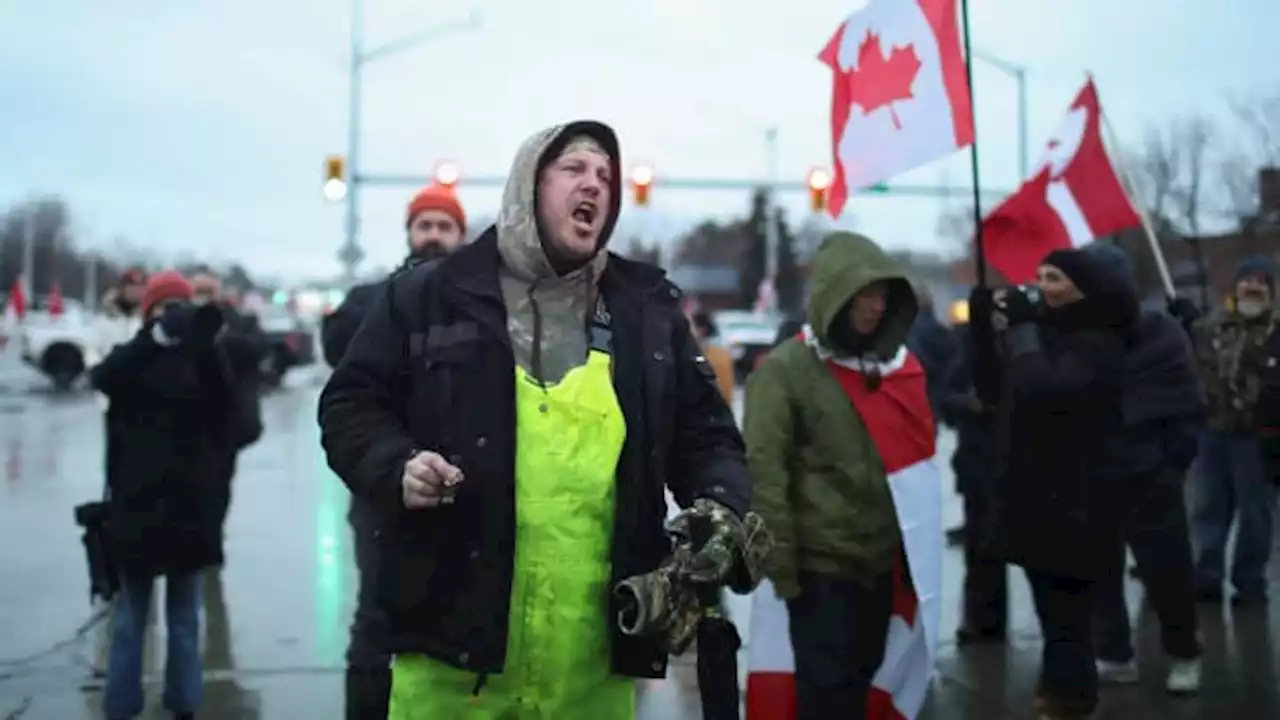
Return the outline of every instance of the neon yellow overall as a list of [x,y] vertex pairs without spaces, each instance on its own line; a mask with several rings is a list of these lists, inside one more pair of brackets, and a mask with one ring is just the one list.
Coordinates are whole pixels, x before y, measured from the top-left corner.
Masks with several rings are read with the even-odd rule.
[[611,563],[615,472],[627,429],[612,386],[610,355],[592,349],[585,364],[570,371],[560,383],[543,388],[518,368],[516,380],[516,552],[509,622],[510,630],[504,672],[490,676],[479,695],[472,695],[478,676],[422,656],[398,656],[394,664],[390,720],[632,720],[635,709],[635,680],[611,675],[607,608]]

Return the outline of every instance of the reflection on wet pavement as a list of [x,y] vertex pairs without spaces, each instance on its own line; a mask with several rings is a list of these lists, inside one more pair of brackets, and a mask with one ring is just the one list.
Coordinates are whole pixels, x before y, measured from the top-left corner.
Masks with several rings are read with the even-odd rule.
[[[337,718],[341,715],[343,658],[355,580],[350,539],[346,524],[347,492],[322,463],[314,420],[316,389],[304,383],[269,397],[263,406],[268,435],[241,457],[228,533],[227,568],[208,577],[205,589],[206,717],[227,720]],[[99,708],[107,622],[98,622],[77,638],[74,631],[92,615],[77,528],[72,523],[71,508],[102,493],[102,416],[92,397],[6,396],[0,409],[0,720],[76,720],[101,717]],[[1137,628],[1143,675],[1139,686],[1106,689],[1099,719],[1280,718],[1278,655],[1271,629],[1280,619],[1274,607],[1250,610],[1206,606],[1200,613],[1207,657],[1201,697],[1176,701],[1165,697],[1158,634],[1149,612],[1141,613]],[[1038,631],[1025,584],[1015,573],[1011,644],[957,651],[949,639],[956,626],[961,568],[958,552],[947,552],[942,661],[933,698],[922,720],[996,720],[1032,717],[1028,704],[1039,655]],[[699,718],[691,658],[678,658],[668,680],[641,683],[641,717],[647,720]],[[165,630],[162,622],[154,625],[147,647],[149,717],[163,717],[159,704]],[[750,601],[741,598],[731,609],[744,618]],[[1135,613],[1140,610],[1140,586],[1129,592]],[[948,507],[948,518],[958,518],[958,506]]]

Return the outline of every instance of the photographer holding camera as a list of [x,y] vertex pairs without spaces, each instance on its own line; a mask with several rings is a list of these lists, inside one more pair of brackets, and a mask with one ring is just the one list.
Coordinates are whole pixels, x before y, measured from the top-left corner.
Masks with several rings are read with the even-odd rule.
[[1044,717],[1056,719],[1089,717],[1098,702],[1098,679],[1091,634],[1091,590],[1103,571],[1119,530],[1110,490],[1099,482],[1098,464],[1105,460],[1106,439],[1121,432],[1125,350],[1139,308],[1132,288],[1114,278],[1098,259],[1076,249],[1051,252],[1039,266],[1036,286],[997,291],[991,323],[999,335],[1005,361],[999,412],[1003,463],[993,499],[997,530],[991,538],[1002,558],[1025,569],[1045,641],[1036,704]]
[[166,578],[167,650],[164,695],[166,708],[177,718],[193,718],[203,693],[199,621],[201,569],[222,562],[220,525],[215,500],[222,454],[233,417],[232,382],[224,352],[216,340],[225,320],[216,305],[194,306],[192,286],[178,272],[160,272],[149,280],[140,306],[144,325],[130,341],[117,346],[91,373],[92,385],[111,400],[107,416],[107,535],[120,571],[120,590],[113,618],[103,712],[109,720],[138,717],[144,707],[142,684],[143,641],[155,578]]

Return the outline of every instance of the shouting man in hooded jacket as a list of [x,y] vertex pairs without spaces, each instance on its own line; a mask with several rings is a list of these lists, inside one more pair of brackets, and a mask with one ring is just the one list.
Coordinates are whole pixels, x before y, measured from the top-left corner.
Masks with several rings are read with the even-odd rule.
[[751,494],[741,437],[681,311],[681,293],[656,269],[604,251],[620,209],[620,154],[614,131],[598,122],[575,122],[538,133],[520,148],[507,183],[497,225],[432,269],[418,269],[396,276],[371,310],[322,394],[319,411],[323,443],[331,466],[356,494],[376,505],[384,516],[380,576],[394,662],[390,718],[553,717],[566,720],[628,720],[634,716],[635,677],[663,678],[667,660],[663,638],[627,636],[618,631],[619,602],[610,591],[620,580],[656,569],[672,550],[664,530],[666,486],[687,512],[709,518],[714,531],[698,558],[726,578],[741,555],[729,538],[738,537]]

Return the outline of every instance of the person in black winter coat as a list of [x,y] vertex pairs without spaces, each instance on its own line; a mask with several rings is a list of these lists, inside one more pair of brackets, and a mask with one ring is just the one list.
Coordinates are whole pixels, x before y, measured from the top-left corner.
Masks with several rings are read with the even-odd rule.
[[[1141,311],[1126,356],[1123,430],[1111,439],[1108,456],[1096,470],[1120,502],[1122,538],[1114,547],[1105,573],[1096,588],[1095,621],[1099,675],[1103,682],[1136,682],[1139,676],[1131,640],[1131,626],[1124,594],[1125,543],[1131,548],[1160,626],[1165,653],[1170,657],[1167,689],[1179,693],[1195,692],[1199,688],[1201,647],[1197,637],[1194,576],[1184,493],[1185,479],[1195,456],[1207,406],[1188,335],[1178,320],[1162,310]],[[1098,241],[1083,250],[1110,267],[1117,281],[1136,287],[1132,266],[1121,247]]]
[[942,404],[946,389],[951,361],[959,354],[955,338],[948,328],[941,323],[936,315],[932,295],[922,286],[916,284],[915,289],[920,305],[920,310],[909,332],[906,342],[908,348],[919,360],[925,371],[929,402],[935,417],[943,417]]
[[993,553],[1025,569],[1045,641],[1036,700],[1043,715],[1053,719],[1089,717],[1098,702],[1098,680],[1091,634],[1092,592],[1119,540],[1112,493],[1095,470],[1105,457],[1107,441],[1123,429],[1124,352],[1138,308],[1132,289],[1114,281],[1097,259],[1073,249],[1050,252],[1039,268],[1037,285],[1043,304],[1034,302],[1035,295],[1021,288],[997,293],[993,324],[1003,332],[1004,370],[1001,405],[1002,455],[1004,460],[994,493],[996,526]]
[[107,532],[121,576],[121,588],[114,611],[104,702],[105,716],[110,720],[137,717],[143,710],[142,672],[143,641],[155,578],[166,578],[167,659],[165,705],[178,718],[192,718],[200,703],[202,691],[199,618],[202,570],[222,562],[220,525],[215,505],[222,453],[233,417],[230,370],[214,338],[224,322],[217,308],[193,309],[191,287],[178,272],[161,272],[149,279],[141,307],[145,325],[131,341],[118,346],[90,372],[93,386],[109,398],[107,449]]
[[[390,656],[385,646],[386,619],[377,598],[378,537],[381,531],[376,511],[367,503],[354,494],[348,518],[353,530],[356,560],[360,578],[356,609],[347,653],[346,720],[379,720],[386,717],[391,683]],[[406,226],[409,255],[391,279],[421,266],[433,265],[462,246],[466,231],[466,216],[453,191],[446,187],[432,186],[421,191],[410,202],[406,211]],[[332,367],[337,367],[369,311],[387,291],[391,278],[353,287],[337,310],[325,318],[321,330],[322,347],[326,362]]]
[[955,327],[958,350],[953,356],[940,390],[939,417],[956,431],[957,441],[951,464],[956,478],[956,489],[963,497],[965,520],[964,543],[965,565],[961,622],[957,632],[957,642],[962,645],[978,642],[1001,641],[1005,638],[1008,612],[1008,585],[1006,564],[1002,557],[992,555],[992,497],[995,491],[996,470],[999,466],[999,419],[995,405],[984,402],[975,387],[974,374],[977,341],[972,324]]

